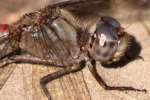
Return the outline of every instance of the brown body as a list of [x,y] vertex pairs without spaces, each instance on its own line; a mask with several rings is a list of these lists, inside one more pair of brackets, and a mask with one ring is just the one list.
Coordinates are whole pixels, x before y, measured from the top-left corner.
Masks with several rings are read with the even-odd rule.
[[[24,51],[25,51],[33,56],[39,57],[45,59],[53,60],[56,57],[57,61],[61,61],[61,60],[66,63],[69,61],[73,61],[72,64],[73,64],[75,59],[71,59],[77,57],[78,57],[83,54],[84,56],[89,56],[83,53],[91,52],[89,45],[90,45],[90,39],[96,29],[96,25],[100,19],[100,17],[98,17],[94,16],[92,20],[83,20],[79,19],[79,17],[74,16],[68,11],[64,9],[56,9],[60,11],[54,12],[53,11],[55,10],[51,9],[45,9],[47,8],[28,14],[24,15],[21,19],[12,25],[10,27],[9,39],[10,43],[10,47],[12,48],[12,52],[17,50],[20,49]],[[120,57],[124,55],[124,53],[128,47],[129,45],[130,40],[130,36],[125,32],[120,36],[121,44],[117,51],[112,58],[112,61],[118,61]],[[55,34],[59,36],[58,37],[54,36],[48,36],[51,38],[45,38],[43,30],[51,32],[54,32],[51,34]],[[58,52],[53,51],[49,51],[47,50],[52,50],[57,48],[61,48],[62,52],[59,56]],[[58,33],[59,28],[65,31],[64,32],[63,34],[60,30]],[[58,42],[58,47],[54,47],[53,43],[57,44]],[[53,40],[52,38],[57,38],[57,40]],[[54,19],[50,19],[51,15]],[[58,27],[54,26],[54,24],[58,25]],[[45,52],[43,52],[43,47],[45,50]],[[33,35],[38,35],[34,37]],[[62,47],[63,48],[65,49],[63,51]],[[52,14],[56,16],[52,16],[52,15]],[[50,35],[48,34],[46,33],[46,35]],[[60,46],[64,45],[64,47]],[[84,59],[82,56],[82,60]],[[81,49],[84,48],[84,50]],[[72,54],[72,55],[69,54],[73,53]],[[39,32],[34,32],[37,31]],[[36,40],[34,39],[37,38]],[[61,38],[63,39],[58,39]],[[58,55],[59,57],[57,58]]]

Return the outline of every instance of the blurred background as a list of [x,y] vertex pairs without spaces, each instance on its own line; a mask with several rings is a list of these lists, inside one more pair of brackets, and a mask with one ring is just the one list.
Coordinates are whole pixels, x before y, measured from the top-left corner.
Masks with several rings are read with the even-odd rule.
[[[148,19],[148,15],[150,14],[149,7],[150,9],[150,1],[148,0],[100,0],[102,1],[104,6],[106,6],[105,9],[106,10],[100,9],[100,11],[101,13],[108,14],[108,10],[110,11],[109,14],[117,17],[118,18],[122,19],[135,20],[140,18],[138,17],[143,17],[147,19]],[[11,23],[17,20],[21,16],[25,13],[29,12],[45,7],[47,5],[59,2],[66,1],[70,1],[68,0],[34,0],[0,0],[0,22],[3,23]],[[86,0],[87,2],[90,0]]]
[[21,17],[24,13],[30,12],[34,10],[39,9],[45,6],[46,4],[51,2],[51,0],[36,0],[36,3],[35,0],[0,0],[0,22],[3,23],[11,23],[15,21]]

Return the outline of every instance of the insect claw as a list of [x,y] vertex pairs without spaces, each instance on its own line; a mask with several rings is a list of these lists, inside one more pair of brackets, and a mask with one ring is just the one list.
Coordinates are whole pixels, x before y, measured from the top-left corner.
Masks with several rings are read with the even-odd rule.
[[144,61],[144,58],[142,56],[138,56],[134,59],[138,59]]
[[145,93],[147,93],[147,90],[145,89],[141,90]]
[[137,90],[138,92],[142,92],[147,93],[147,90],[145,89],[141,89],[143,90]]

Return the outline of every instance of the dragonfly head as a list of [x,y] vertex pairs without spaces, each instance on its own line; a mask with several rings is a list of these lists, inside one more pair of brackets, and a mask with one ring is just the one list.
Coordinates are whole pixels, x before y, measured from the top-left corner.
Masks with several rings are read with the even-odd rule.
[[97,24],[95,32],[92,37],[91,42],[90,56],[97,61],[100,61],[101,63],[105,63],[117,61],[121,58],[120,57],[124,55],[124,53],[126,50],[128,46],[129,41],[128,36],[125,32],[120,31],[121,27],[119,22],[113,18],[111,17],[102,17],[102,18]]

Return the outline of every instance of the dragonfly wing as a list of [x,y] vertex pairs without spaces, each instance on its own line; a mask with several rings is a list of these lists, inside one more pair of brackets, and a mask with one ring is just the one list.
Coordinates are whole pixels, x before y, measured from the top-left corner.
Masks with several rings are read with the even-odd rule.
[[66,9],[70,11],[75,15],[79,17],[79,16],[82,17],[84,16],[85,17],[96,15],[110,14],[112,11],[112,9],[110,9],[112,5],[110,4],[112,4],[111,0],[66,0],[68,1],[55,2],[57,3],[47,6],[51,9],[53,7],[58,7]]
[[[76,35],[76,30],[71,26],[64,20],[60,18],[58,18],[51,23],[51,22],[48,22],[44,24],[40,25],[35,25],[33,26],[31,25],[23,29],[25,30],[22,33],[22,35],[20,45],[22,49],[35,56],[46,59],[60,62],[71,62],[72,59],[73,62],[73,55],[77,52],[79,52],[79,49],[77,44]],[[68,61],[69,59],[70,61]]]
[[14,71],[15,67],[16,66],[9,65],[11,66],[6,66],[2,68],[0,68],[0,89],[1,89],[9,78],[13,71]]

